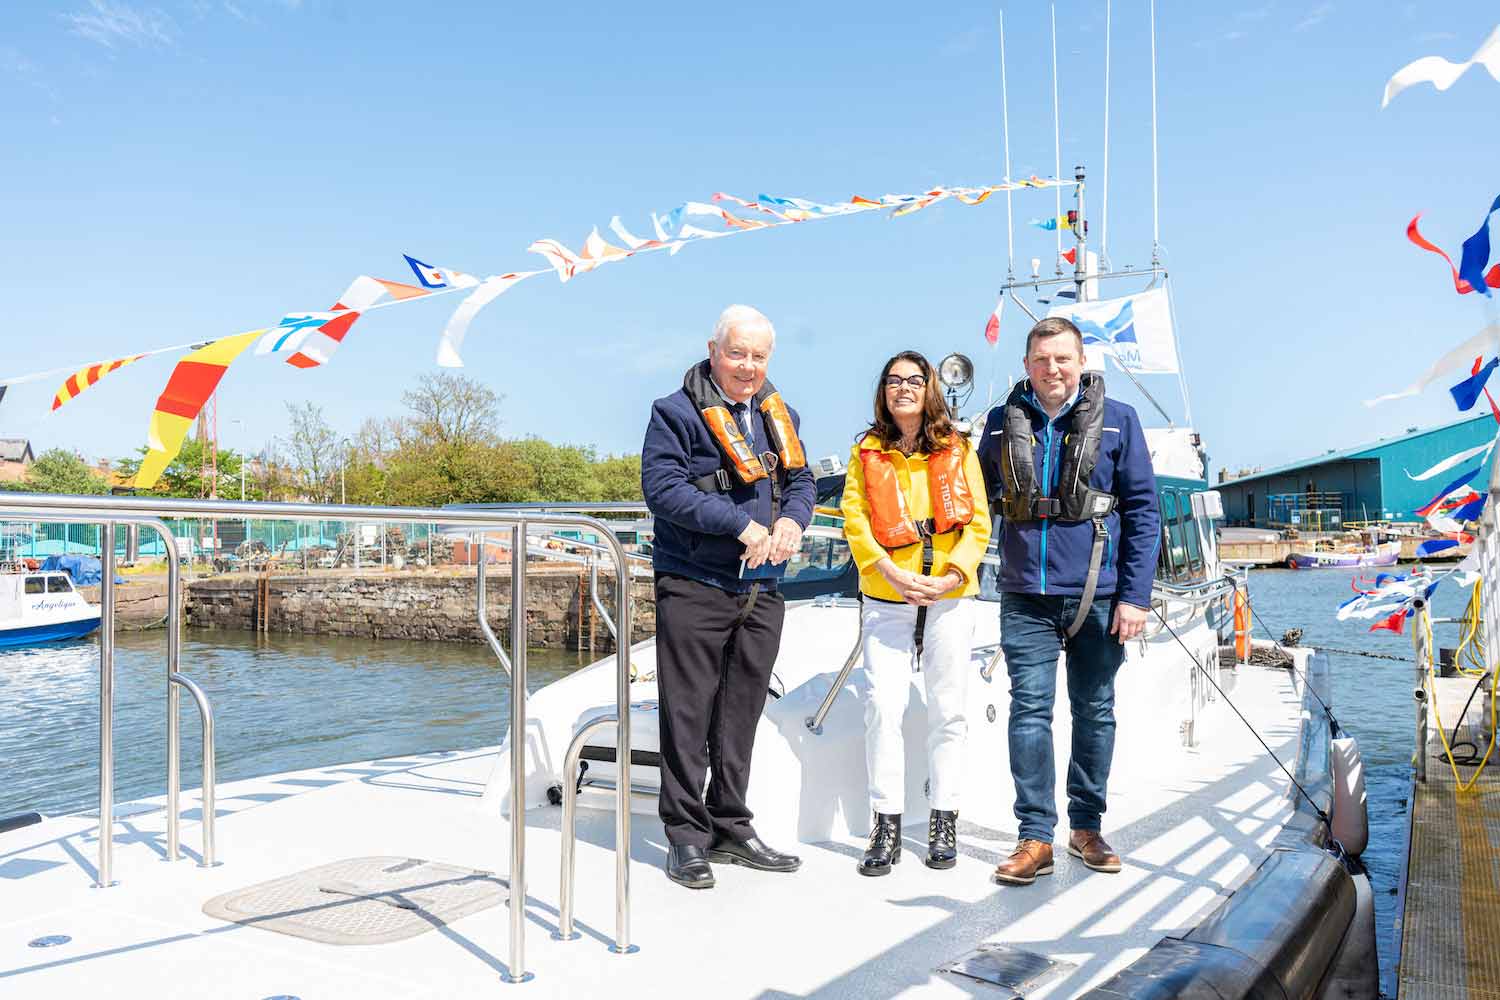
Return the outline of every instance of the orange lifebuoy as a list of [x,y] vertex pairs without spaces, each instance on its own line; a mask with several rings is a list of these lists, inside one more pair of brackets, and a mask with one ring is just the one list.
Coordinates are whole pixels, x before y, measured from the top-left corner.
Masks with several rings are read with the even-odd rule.
[[1251,619],[1248,598],[1245,591],[1236,586],[1233,593],[1233,613],[1236,657],[1241,662],[1248,662],[1250,657],[1251,641]]

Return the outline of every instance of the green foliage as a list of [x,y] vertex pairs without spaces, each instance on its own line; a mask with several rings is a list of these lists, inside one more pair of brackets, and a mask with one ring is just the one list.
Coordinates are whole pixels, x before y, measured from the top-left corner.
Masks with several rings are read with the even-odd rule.
[[76,455],[64,449],[51,449],[37,458],[28,470],[24,481],[11,488],[21,491],[52,494],[100,495],[109,493],[109,486],[103,477]]
[[[246,499],[337,502],[361,505],[439,507],[450,503],[641,500],[639,455],[598,457],[592,447],[557,444],[536,437],[505,439],[500,436],[498,410],[502,398],[482,384],[451,372],[419,376],[415,387],[401,396],[408,413],[397,419],[367,419],[351,439],[341,439],[314,403],[288,404],[289,435],[268,445],[263,459],[247,465]],[[191,497],[207,495],[202,481],[202,442],[190,438],[153,490],[156,495]],[[238,499],[242,456],[228,448],[218,451],[219,497]],[[140,456],[119,461],[119,471],[132,476],[140,465]]]

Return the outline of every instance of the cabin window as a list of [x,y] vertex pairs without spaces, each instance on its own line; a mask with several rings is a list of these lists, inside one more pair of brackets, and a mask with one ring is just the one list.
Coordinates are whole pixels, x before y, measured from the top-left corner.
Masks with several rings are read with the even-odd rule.
[[45,593],[45,582],[43,578],[37,577],[29,577],[25,580],[24,587],[24,591],[26,595],[41,594]]
[[1204,570],[1204,562],[1197,525],[1193,515],[1190,491],[1179,491],[1178,500],[1182,523],[1182,534],[1189,570],[1195,578],[1200,577]]
[[72,588],[68,578],[64,576],[49,576],[46,579],[48,593],[64,593],[71,592]]
[[1161,576],[1168,581],[1177,582],[1186,575],[1185,553],[1181,545],[1181,526],[1178,520],[1178,509],[1175,494],[1169,490],[1163,490],[1159,495],[1159,506],[1161,518],[1161,532],[1162,538],[1160,560]]
[[798,551],[793,554],[788,563],[784,583],[810,583],[824,581],[835,581],[843,576],[853,556],[846,541],[841,537],[831,537],[821,534],[809,534],[804,536]]

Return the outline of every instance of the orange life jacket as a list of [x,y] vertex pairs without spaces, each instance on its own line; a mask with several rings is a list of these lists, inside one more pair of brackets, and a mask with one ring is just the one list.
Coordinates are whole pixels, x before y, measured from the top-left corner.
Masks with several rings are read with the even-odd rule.
[[[750,405],[762,413],[775,451],[757,455],[745,440],[741,427],[710,380],[708,361],[702,361],[685,374],[684,389],[700,412],[719,449],[723,463],[720,472],[732,473],[734,482],[730,484],[723,475],[716,476],[718,488],[726,492],[734,485],[748,485],[765,478],[778,468],[787,471],[807,466],[805,452],[798,436],[789,411],[779,393],[768,380],[750,401]],[[770,459],[770,470],[762,457]]]
[[928,493],[933,516],[918,523],[911,515],[893,461],[889,455],[880,449],[861,448],[860,455],[870,513],[871,528],[877,542],[887,549],[900,548],[921,542],[925,537],[961,529],[973,519],[975,502],[964,472],[966,449],[963,442],[955,439],[950,445],[929,455],[927,461]]

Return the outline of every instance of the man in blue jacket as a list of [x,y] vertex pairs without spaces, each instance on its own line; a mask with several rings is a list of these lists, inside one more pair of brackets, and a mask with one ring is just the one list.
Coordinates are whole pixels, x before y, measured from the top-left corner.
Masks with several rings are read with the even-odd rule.
[[1009,756],[1015,786],[1019,841],[1013,853],[997,867],[993,878],[1003,884],[1028,884],[1053,870],[1053,832],[1057,821],[1052,723],[1059,654],[1066,652],[1066,677],[1073,722],[1067,781],[1070,854],[1095,871],[1119,872],[1121,860],[1100,834],[1114,744],[1114,678],[1125,656],[1125,642],[1140,635],[1148,613],[1160,526],[1154,475],[1139,418],[1132,407],[1105,397],[1102,375],[1083,372],[1084,352],[1080,330],[1066,318],[1046,318],[1029,331],[1024,362],[1028,376],[988,418],[979,455],[991,501],[1004,519],[1001,529],[1001,641],[1010,679]]
[[708,343],[708,359],[687,370],[681,390],[655,401],[642,450],[642,493],[655,518],[654,562],[657,604],[657,672],[662,759],[659,809],[669,844],[667,875],[689,888],[711,888],[715,882],[710,862],[739,864],[762,871],[795,871],[801,859],[774,850],[756,838],[746,800],[755,734],[779,649],[785,602],[775,583],[812,517],[816,488],[798,436],[799,419],[765,378],[775,332],[767,318],[748,305],[725,308]]

